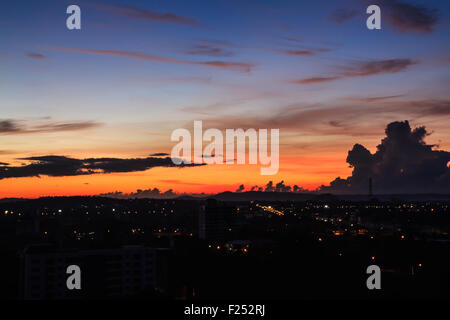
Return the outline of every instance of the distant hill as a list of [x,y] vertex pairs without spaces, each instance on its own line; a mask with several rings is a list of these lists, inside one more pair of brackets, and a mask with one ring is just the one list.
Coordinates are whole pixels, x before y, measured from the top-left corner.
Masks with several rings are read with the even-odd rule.
[[2,198],[4,199],[0,199],[0,203],[9,203],[13,202],[26,201],[30,199],[22,198]]
[[[184,194],[172,200],[197,200],[215,199],[221,201],[239,202],[252,201],[326,201],[330,202],[337,201],[354,201],[359,202],[364,201],[368,201],[368,195],[338,195],[326,193],[316,193],[272,192],[251,191],[245,192],[233,192],[228,191],[212,195],[188,195]],[[29,201],[40,203],[44,201],[61,202],[73,201],[77,202],[82,201],[96,201],[102,199],[105,201],[126,201],[129,199],[99,196],[74,196],[70,197],[44,197],[37,199],[13,198],[8,198],[0,199],[0,204]],[[387,194],[383,195],[375,195],[374,201],[418,201],[422,202],[427,201],[450,201],[450,194]],[[150,199],[169,200],[156,197],[140,198],[139,199]],[[128,198],[132,200],[136,198]]]
[[316,200],[321,196],[317,194],[307,193],[279,192],[265,192],[257,191],[239,192],[239,193],[227,191],[208,197],[223,201],[249,201],[253,200],[264,201],[297,201]]
[[[247,192],[224,192],[208,197],[223,201],[249,201],[253,200],[258,201],[309,201],[307,200],[316,201],[335,201],[339,200],[344,201],[365,201],[369,200],[368,195],[361,195],[356,194],[352,195],[342,195],[319,193],[305,193],[283,192],[272,192],[251,191]],[[375,201],[436,201],[450,201],[450,194],[388,194],[384,195],[375,195]]]

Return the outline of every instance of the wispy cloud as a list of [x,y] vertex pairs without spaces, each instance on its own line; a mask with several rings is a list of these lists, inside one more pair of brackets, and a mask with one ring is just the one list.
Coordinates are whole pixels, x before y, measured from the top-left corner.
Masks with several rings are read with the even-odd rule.
[[204,126],[223,129],[230,128],[278,128],[286,132],[299,132],[315,134],[356,136],[363,135],[374,135],[379,129],[379,125],[385,123],[386,119],[390,119],[398,117],[418,119],[431,117],[436,119],[450,116],[450,101],[433,99],[415,100],[405,100],[391,101],[386,98],[377,100],[369,104],[353,103],[329,106],[320,105],[310,106],[299,105],[277,108],[270,112],[259,113],[250,115],[244,114],[210,117],[204,121]]
[[207,45],[212,46],[222,47],[231,48],[235,48],[233,49],[240,48],[244,48],[244,46],[233,43],[225,40],[209,39],[197,39],[197,41],[199,41]]
[[388,100],[396,98],[404,97],[406,95],[401,94],[399,95],[382,96],[370,97],[348,97],[341,99],[344,100],[354,101],[361,102],[366,102],[368,103],[381,101]]
[[[328,52],[332,51],[334,49],[328,48],[324,48],[316,47],[313,45],[308,45],[304,44],[312,41],[301,40],[297,38],[286,36],[279,36],[278,38],[282,40],[281,47],[285,48],[276,50],[286,55],[299,56],[313,56],[319,53]],[[322,45],[328,46],[332,44],[326,44],[320,41],[316,40],[312,42],[319,43]]]
[[31,53],[27,53],[26,56],[33,59],[45,59],[48,57],[44,55],[39,53],[29,52]]
[[287,55],[302,56],[312,56],[316,54],[316,53],[310,50],[288,50],[284,51]]
[[170,12],[161,13],[147,10],[135,7],[119,5],[96,5],[97,8],[106,11],[119,15],[131,18],[140,19],[156,22],[185,25],[190,26],[194,26],[198,27],[203,25],[200,22],[193,18],[181,16]]
[[191,50],[184,51],[183,53],[191,55],[200,55],[216,57],[229,57],[234,55],[233,52],[224,49],[217,46],[214,46],[205,44],[203,45],[198,45],[194,46]]
[[343,76],[348,77],[352,77],[369,76],[386,73],[395,73],[405,71],[409,67],[413,65],[419,63],[410,59],[386,59],[384,60],[375,60],[364,62],[357,62],[349,66],[343,68]]
[[217,61],[192,61],[174,58],[164,57],[137,53],[128,51],[110,50],[86,49],[77,48],[57,47],[51,47],[54,49],[64,51],[76,52],[92,54],[103,55],[108,55],[124,57],[142,60],[158,62],[175,64],[196,65],[208,66],[225,69],[233,69],[238,70],[244,72],[250,72],[251,68],[255,66],[255,64],[243,62]]
[[342,78],[338,76],[331,76],[329,77],[313,77],[301,79],[293,80],[289,81],[292,83],[299,84],[311,84],[327,82],[333,81]]
[[298,38],[286,36],[281,36],[280,38],[284,40],[293,42],[300,43],[302,42],[302,40]]
[[49,122],[38,124],[28,124],[24,121],[21,120],[5,119],[0,121],[0,134],[21,134],[44,133],[55,132],[70,131],[74,131],[79,130],[88,129],[100,126],[101,124],[97,122],[88,121],[80,122]]
[[320,77],[314,77],[291,80],[290,83],[303,84],[311,84],[327,82],[345,78],[362,77],[384,74],[390,74],[405,71],[411,66],[419,63],[410,59],[387,59],[385,60],[374,60],[362,62],[355,62],[347,66],[341,67],[339,71],[332,75]]

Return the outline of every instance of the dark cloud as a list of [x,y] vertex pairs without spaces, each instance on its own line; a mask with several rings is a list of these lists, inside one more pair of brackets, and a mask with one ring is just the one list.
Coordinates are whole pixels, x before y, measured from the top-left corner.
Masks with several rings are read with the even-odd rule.
[[373,180],[374,192],[382,194],[397,193],[450,193],[450,169],[448,165],[450,158],[450,152],[437,150],[435,145],[428,145],[423,139],[429,134],[424,127],[418,127],[412,130],[408,121],[390,123],[385,130],[386,136],[377,147],[377,151],[373,154],[364,146],[357,144],[348,152],[347,161],[353,169],[352,175],[344,179],[338,177],[327,186],[321,186],[320,191],[339,193],[367,193],[369,177]]
[[[273,181],[269,181],[265,186],[264,188],[259,186],[255,185],[251,187],[250,191],[269,192],[307,192],[307,190],[303,189],[303,188],[296,185],[295,184],[292,188],[290,185],[286,185],[284,181],[285,180],[282,180],[274,185]],[[244,185],[241,185],[238,190],[235,191],[237,192],[242,192],[244,189]]]
[[84,122],[47,122],[43,124],[25,124],[24,121],[16,120],[6,119],[4,120],[0,120],[0,134],[20,134],[41,133],[71,131],[81,130],[96,127],[102,125],[99,123],[90,121]]
[[0,120],[0,134],[15,132],[20,131],[20,127],[12,120]]
[[[401,32],[409,32],[430,33],[434,31],[434,28],[439,19],[439,14],[437,9],[429,8],[423,6],[396,0],[379,0],[377,4],[371,1],[363,0],[363,4],[367,6],[372,4],[376,4],[380,7],[381,11],[382,22],[387,21],[392,27]],[[351,19],[366,11],[361,10],[340,8],[333,12],[329,20],[339,24]],[[359,5],[361,4],[352,4],[352,6]],[[383,20],[385,16],[387,20]]]
[[165,156],[169,156],[169,154],[167,153],[153,153],[155,154],[151,154],[150,157],[158,157]]
[[294,185],[293,188],[293,192],[307,192],[307,190],[302,187],[300,187],[296,185]]
[[139,189],[135,192],[127,193],[123,193],[118,191],[109,193],[100,194],[99,196],[114,198],[120,199],[141,198],[150,198],[165,199],[169,199],[174,198],[178,196],[176,193],[174,193],[172,189],[170,189],[164,192],[162,192],[157,188],[150,189],[152,188],[143,190]]
[[404,32],[416,32],[429,33],[433,32],[434,27],[438,21],[438,13],[437,9],[432,9],[422,6],[394,0],[382,0],[380,3],[382,7],[386,8],[387,14],[388,22],[398,30]]
[[383,60],[374,60],[362,62],[355,62],[350,65],[342,67],[334,75],[323,77],[314,77],[294,80],[290,81],[291,83],[302,84],[310,84],[327,82],[345,78],[362,77],[384,74],[390,74],[405,71],[411,66],[417,64],[418,62],[408,59],[387,59]]
[[185,25],[190,26],[203,26],[200,22],[193,18],[188,17],[184,17],[173,13],[161,13],[150,11],[143,9],[129,6],[117,5],[102,5],[98,4],[96,7],[103,10],[119,15],[124,16],[131,18],[140,19],[156,22]]
[[189,164],[175,165],[169,157],[161,158],[156,157],[138,158],[123,159],[117,158],[98,158],[78,159],[61,156],[50,156],[45,156],[20,158],[30,163],[19,166],[6,166],[0,167],[0,179],[24,177],[55,176],[64,176],[87,175],[101,173],[128,172],[144,171],[154,167],[176,167],[181,168],[185,167],[202,165],[204,164]]
[[270,181],[266,184],[264,191],[265,192],[271,192],[275,191],[275,188],[273,187],[273,183],[274,182]]
[[29,52],[26,56],[33,59],[45,59],[48,57],[44,55],[42,55],[44,54]]
[[291,186],[285,185],[284,181],[280,181],[282,182],[277,183],[275,187],[275,191],[278,192],[290,192],[291,190]]

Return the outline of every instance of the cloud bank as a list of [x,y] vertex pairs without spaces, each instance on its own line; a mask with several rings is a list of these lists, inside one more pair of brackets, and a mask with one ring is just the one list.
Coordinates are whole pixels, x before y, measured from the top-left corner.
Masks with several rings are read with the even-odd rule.
[[418,127],[412,130],[408,121],[389,123],[385,130],[386,136],[377,147],[377,151],[373,154],[364,146],[357,144],[348,152],[347,161],[353,169],[352,175],[344,179],[339,177],[332,181],[329,186],[322,186],[319,190],[334,193],[368,193],[369,178],[373,179],[373,188],[375,193],[391,194],[408,193],[450,193],[450,152],[437,150],[435,145],[429,145],[423,140],[429,134],[425,127]]
[[61,156],[47,155],[49,156],[30,157],[18,159],[30,162],[29,164],[18,166],[12,166],[6,165],[0,167],[0,179],[26,177],[33,177],[48,176],[57,177],[68,176],[87,175],[103,173],[113,173],[143,171],[156,167],[176,167],[180,168],[193,166],[204,165],[202,164],[189,164],[175,165],[169,157],[162,158],[158,157],[136,158],[123,159],[117,158],[98,158],[78,159]]

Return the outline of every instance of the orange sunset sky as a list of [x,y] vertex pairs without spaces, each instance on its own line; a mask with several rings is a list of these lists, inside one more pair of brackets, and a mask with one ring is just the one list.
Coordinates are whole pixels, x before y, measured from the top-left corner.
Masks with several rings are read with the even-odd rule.
[[[82,2],[82,30],[68,30],[65,23],[67,2],[63,1],[32,2],[24,7],[16,3],[1,5],[0,18],[0,198],[82,195],[93,195],[119,191],[125,193],[157,188],[163,192],[170,189],[177,193],[213,193],[236,190],[242,183],[246,189],[282,181],[311,190],[328,184],[338,176],[345,178],[353,172],[346,161],[347,153],[355,143],[362,144],[373,153],[385,134],[385,127],[389,122],[408,120],[412,127],[425,126],[432,134],[426,137],[427,143],[439,145],[441,150],[450,150],[450,92],[447,87],[450,79],[449,3],[438,1],[422,1],[423,5],[409,4],[411,10],[423,14],[423,20],[407,16],[402,20],[396,15],[402,7],[397,0],[386,6],[381,0],[383,28],[379,30],[367,30],[366,1],[194,1],[188,5],[183,1],[145,2],[133,1]],[[132,167],[130,159],[165,158],[151,155],[160,153],[169,154],[176,143],[169,139],[174,129],[183,128],[193,131],[193,120],[202,120],[204,128],[231,128],[280,129],[280,166],[277,175],[266,176],[260,175],[260,165],[210,165],[178,168],[165,165]],[[114,163],[123,163],[104,173],[93,165],[101,158],[114,159]],[[75,167],[86,160],[96,169],[88,173]],[[49,162],[42,157],[59,156],[57,162]]]

